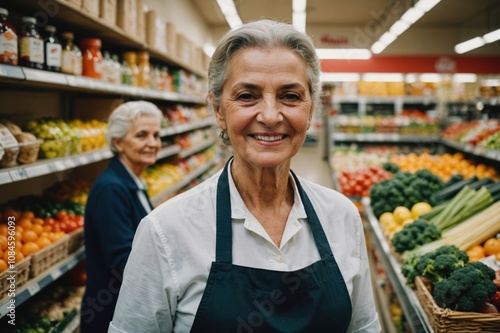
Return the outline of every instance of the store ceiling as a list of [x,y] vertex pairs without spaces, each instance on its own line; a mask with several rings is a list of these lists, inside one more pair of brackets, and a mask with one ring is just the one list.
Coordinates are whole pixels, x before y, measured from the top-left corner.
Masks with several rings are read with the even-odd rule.
[[[386,21],[381,23],[391,24],[399,18],[401,14],[391,15],[390,9],[397,5],[408,9],[417,1],[405,0],[307,0],[307,26],[321,26],[327,28],[343,27],[364,28],[375,22]],[[443,0],[413,25],[410,29],[416,29],[424,27],[444,27],[456,29],[456,37],[458,43],[474,36],[466,36],[465,30],[479,30],[483,33],[500,28],[500,0]],[[271,18],[291,22],[292,10],[292,0],[234,0],[238,13],[244,23],[261,18]],[[190,0],[198,8],[203,18],[212,29],[229,29],[228,25],[217,4],[217,0]],[[399,38],[405,38],[404,32]],[[373,43],[379,37],[373,37]],[[474,54],[481,53],[479,49]],[[450,54],[455,53],[450,49]]]

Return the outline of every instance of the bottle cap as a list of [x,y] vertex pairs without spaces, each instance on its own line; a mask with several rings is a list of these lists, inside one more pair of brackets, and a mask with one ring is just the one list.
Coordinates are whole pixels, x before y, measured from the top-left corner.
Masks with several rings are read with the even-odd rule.
[[65,32],[63,33],[62,34],[63,38],[70,39],[74,39],[74,35],[73,32]]
[[56,27],[52,25],[48,25],[45,27],[45,31],[52,33],[55,33],[56,31]]
[[36,24],[36,19],[33,17],[22,17],[22,22],[27,23]]
[[123,53],[123,58],[129,63],[135,63],[137,58],[137,56],[136,52],[128,51],[130,52],[127,52]]
[[101,40],[96,38],[87,38],[81,40],[81,44],[82,48],[93,47],[101,48]]
[[0,8],[0,14],[2,14],[6,16],[8,16],[9,13],[7,9],[3,8]]
[[138,59],[144,61],[148,61],[149,59],[149,52],[145,51],[141,51],[137,53],[137,55]]

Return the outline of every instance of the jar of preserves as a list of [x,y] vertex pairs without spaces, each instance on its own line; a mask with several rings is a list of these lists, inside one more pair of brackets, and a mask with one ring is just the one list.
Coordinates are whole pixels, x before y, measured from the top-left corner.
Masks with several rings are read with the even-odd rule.
[[74,34],[71,32],[64,32],[62,35],[63,42],[62,47],[62,57],[61,72],[68,74],[74,74],[74,63],[73,65],[75,55]]
[[55,26],[51,25],[47,25],[45,28],[44,46],[45,54],[45,69],[51,71],[60,72],[62,64],[62,46],[59,41],[56,35],[56,30]]
[[131,82],[130,84],[134,86],[138,86],[139,82],[139,69],[137,65],[137,54],[136,52],[128,51],[130,52],[126,52],[123,54],[123,58],[126,62],[131,72]]
[[101,51],[101,40],[94,38],[89,38],[81,40],[82,54],[82,75],[88,77],[99,79],[101,79],[103,57]]
[[43,69],[44,63],[44,44],[43,40],[38,31],[36,25],[36,19],[33,17],[22,17],[23,26],[20,32],[22,32],[19,39],[19,63],[21,66],[35,68],[39,69]]
[[0,63],[15,65],[19,64],[18,63],[18,39],[17,34],[15,29],[8,21],[8,10],[4,8],[0,8]]

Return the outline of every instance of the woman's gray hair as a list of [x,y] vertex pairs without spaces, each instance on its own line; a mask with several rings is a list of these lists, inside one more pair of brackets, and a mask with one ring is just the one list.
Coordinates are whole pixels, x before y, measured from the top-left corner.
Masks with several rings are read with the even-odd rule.
[[112,139],[115,138],[124,138],[130,128],[132,121],[142,116],[152,116],[157,118],[160,125],[163,119],[163,114],[159,108],[152,103],[144,101],[131,101],[120,105],[111,113],[108,119],[106,134],[105,134],[107,143],[113,153],[118,153]]
[[250,48],[272,48],[285,47],[297,53],[306,62],[308,80],[311,98],[316,109],[321,106],[320,99],[321,90],[320,75],[320,63],[316,53],[313,41],[310,37],[296,29],[292,25],[275,21],[265,19],[248,23],[226,33],[219,42],[217,47],[211,59],[208,70],[208,76],[209,92],[212,96],[212,102],[219,106],[221,101],[223,86],[228,76],[228,64],[232,56],[239,50]]

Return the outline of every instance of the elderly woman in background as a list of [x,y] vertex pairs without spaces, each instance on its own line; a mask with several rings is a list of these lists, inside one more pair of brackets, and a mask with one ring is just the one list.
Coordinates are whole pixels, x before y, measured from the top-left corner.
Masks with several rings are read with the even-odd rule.
[[209,67],[209,97],[223,140],[231,143],[233,155],[222,170],[196,187],[167,201],[150,213],[140,224],[126,269],[115,313],[108,332],[335,332],[380,332],[380,327],[373,298],[367,253],[362,224],[358,211],[352,202],[340,193],[298,177],[290,170],[291,160],[303,144],[315,107],[320,107],[319,62],[311,39],[288,24],[262,20],[246,24],[227,33],[216,48]]
[[85,212],[84,236],[85,240],[87,284],[82,302],[80,331],[93,333],[106,332],[113,315],[125,265],[132,247],[132,241],[139,222],[153,209],[146,192],[146,185],[140,174],[149,166],[155,163],[161,144],[159,132],[163,114],[154,104],[143,101],[135,101],[123,104],[116,108],[109,117],[106,135],[107,142],[114,154],[108,167],[95,181],[89,194]]

